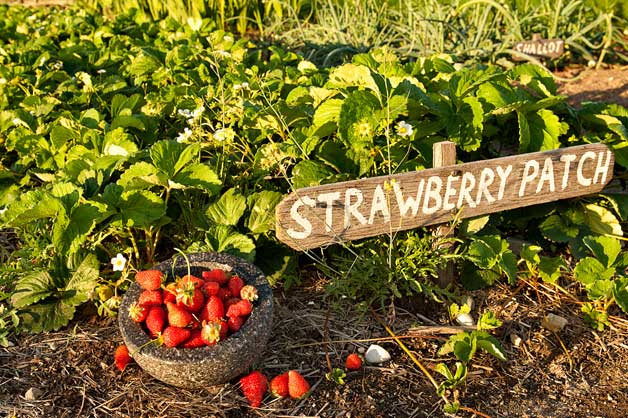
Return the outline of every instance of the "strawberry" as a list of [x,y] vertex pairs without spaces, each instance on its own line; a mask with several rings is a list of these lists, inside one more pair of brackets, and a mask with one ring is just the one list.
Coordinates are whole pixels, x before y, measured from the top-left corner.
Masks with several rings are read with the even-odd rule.
[[194,329],[192,330],[191,331],[190,336],[182,345],[183,348],[196,348],[205,346],[206,344],[201,337],[201,330],[199,329]]
[[160,289],[163,275],[162,271],[156,270],[146,270],[137,272],[135,278],[138,283],[143,289],[148,290],[155,290]]
[[192,322],[193,318],[192,314],[185,309],[171,302],[167,302],[166,306],[168,313],[168,321],[171,326],[179,327],[183,328],[188,326]]
[[210,321],[217,320],[223,317],[225,313],[223,301],[219,297],[215,296],[210,296],[200,314],[200,320]]
[[222,327],[219,321],[211,321],[209,322],[204,322],[201,328],[201,338],[206,345],[210,346],[215,344],[221,340],[221,331]]
[[241,300],[240,298],[239,298],[232,297],[224,301],[224,305],[225,309],[228,309],[230,306],[235,304]]
[[228,284],[227,282],[227,287],[231,293],[232,296],[236,297],[240,295],[241,290],[245,284],[243,280],[238,276],[235,276],[235,275],[230,278]]
[[205,297],[199,285],[198,288],[195,283],[191,281],[189,281],[181,287],[181,283],[177,289],[176,300],[177,305],[184,308],[190,312],[195,313],[199,312],[202,308],[205,300]]
[[228,324],[225,320],[221,320],[219,321],[220,329],[220,340],[223,341],[228,337],[229,328]]
[[226,301],[232,297],[232,294],[230,290],[226,288],[222,288],[222,286],[219,290],[218,295],[217,295],[221,300]]
[[259,407],[268,387],[268,382],[266,377],[259,371],[254,371],[239,380],[241,389],[248,401],[250,406],[255,408]]
[[236,316],[234,317],[230,317],[227,321],[228,326],[231,333],[235,333],[235,332],[239,331],[245,320],[245,319],[240,316]]
[[198,288],[202,287],[205,281],[204,280],[199,278],[192,275],[185,275],[179,280],[178,285],[180,287],[185,287],[191,283],[196,287]]
[[251,285],[244,285],[240,291],[239,295],[243,299],[252,302],[258,299],[258,293],[257,288]]
[[203,279],[206,281],[216,282],[220,285],[226,284],[229,279],[227,273],[220,269],[214,269],[210,271],[204,271],[202,274]]
[[176,303],[177,287],[176,283],[172,282],[166,285],[164,290],[163,293],[163,303],[169,302]]
[[139,323],[143,322],[146,318],[148,313],[149,308],[145,306],[140,305],[136,303],[132,303],[129,309],[129,315],[132,320],[138,323]]
[[210,281],[206,281],[208,282],[205,282],[202,289],[206,296],[214,296],[218,295],[220,287],[219,283]]
[[237,305],[239,310],[240,310],[241,316],[248,316],[252,311],[253,306],[252,306],[251,302],[245,299],[241,299],[236,305]]
[[145,321],[146,326],[149,332],[152,337],[156,337],[163,329],[165,324],[166,318],[166,313],[161,306],[154,306],[150,307]]
[[169,326],[165,328],[160,337],[163,343],[167,347],[176,347],[185,342],[189,338],[191,334],[191,330],[175,326]]
[[132,358],[130,356],[129,351],[126,345],[122,344],[115,349],[114,356],[114,362],[116,366],[120,371],[124,371],[127,365],[131,362]]
[[270,391],[273,396],[281,398],[289,396],[288,378],[288,374],[287,372],[274,377],[270,382],[269,387]]
[[233,303],[235,304],[232,304],[227,308],[226,315],[229,318],[241,317],[242,316],[241,309],[238,303]]
[[347,369],[353,371],[358,370],[361,368],[362,364],[362,360],[361,360],[360,356],[355,353],[352,353],[347,356],[346,360],[345,365]]
[[299,372],[291,369],[288,373],[288,384],[289,394],[291,398],[295,399],[299,399],[303,397],[307,394],[310,389],[310,385],[305,379]]
[[138,304],[142,306],[158,306],[162,305],[163,301],[162,292],[159,290],[144,290],[140,295],[138,300]]

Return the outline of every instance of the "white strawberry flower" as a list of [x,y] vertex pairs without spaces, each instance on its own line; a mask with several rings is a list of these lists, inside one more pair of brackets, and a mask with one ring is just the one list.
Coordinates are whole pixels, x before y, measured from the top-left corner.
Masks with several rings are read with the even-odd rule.
[[192,135],[194,133],[190,129],[186,127],[183,132],[179,133],[179,134],[176,140],[180,143],[182,142],[186,142]]
[[410,124],[405,121],[401,121],[396,125],[396,130],[397,134],[403,137],[408,137],[412,135],[413,133],[413,128]]
[[118,253],[115,258],[111,258],[111,263],[113,267],[113,271],[123,271],[126,264],[127,260],[121,253]]

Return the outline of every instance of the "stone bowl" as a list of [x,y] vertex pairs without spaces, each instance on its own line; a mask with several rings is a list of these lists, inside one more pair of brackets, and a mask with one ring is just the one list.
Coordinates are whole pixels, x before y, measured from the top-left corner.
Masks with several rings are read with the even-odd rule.
[[260,356],[266,344],[272,328],[273,300],[271,289],[262,271],[252,264],[240,258],[225,253],[197,253],[187,255],[187,262],[182,255],[156,265],[152,268],[163,272],[166,276],[166,280],[171,281],[174,277],[188,274],[188,261],[190,274],[200,277],[203,271],[218,268],[235,273],[247,283],[257,287],[259,297],[251,314],[239,331],[215,345],[192,349],[172,348],[150,344],[146,345],[150,340],[149,336],[140,325],[134,322],[129,315],[129,308],[138,298],[143,289],[134,281],[124,296],[119,310],[118,321],[123,339],[134,359],[142,369],[154,377],[171,385],[187,388],[204,388],[223,384],[248,371]]

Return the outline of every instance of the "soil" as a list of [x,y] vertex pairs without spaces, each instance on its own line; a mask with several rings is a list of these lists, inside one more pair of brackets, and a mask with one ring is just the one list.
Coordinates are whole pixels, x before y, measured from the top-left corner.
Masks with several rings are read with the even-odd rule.
[[[324,278],[309,273],[303,285],[288,291],[275,289],[275,319],[270,340],[257,367],[270,377],[291,369],[299,369],[313,386],[310,395],[300,400],[266,398],[259,409],[249,408],[235,381],[216,387],[198,390],[178,389],[159,382],[132,364],[122,373],[113,366],[112,352],[122,340],[115,319],[78,314],[80,320],[57,332],[12,337],[13,346],[0,349],[0,416],[13,417],[337,417],[444,417],[443,402],[426,376],[408,353],[423,366],[440,382],[442,378],[432,369],[442,361],[453,367],[455,362],[451,356],[439,356],[437,352],[451,332],[460,331],[449,323],[443,306],[417,300],[389,308],[376,314],[397,335],[407,351],[394,341],[372,313],[361,314],[350,304],[332,309],[323,296]],[[474,300],[473,317],[490,308],[504,323],[494,334],[506,350],[508,358],[504,363],[486,354],[478,354],[471,364],[466,384],[447,394],[450,400],[457,398],[463,406],[458,417],[578,418],[582,417],[625,418],[628,412],[628,318],[617,309],[610,309],[611,327],[600,333],[585,324],[580,309],[586,297],[577,287],[565,285],[561,289],[540,283],[521,281],[517,288],[500,285],[485,291],[467,292]],[[559,75],[566,78],[581,74],[575,81],[560,84],[560,90],[574,106],[590,100],[618,103],[628,106],[628,66],[597,70],[566,70]],[[366,365],[361,370],[348,373],[343,386],[324,378],[330,367],[342,367],[347,353],[361,351],[376,342],[390,352],[392,360],[379,365]],[[543,327],[543,318],[551,313],[567,319],[565,328],[555,333]]]

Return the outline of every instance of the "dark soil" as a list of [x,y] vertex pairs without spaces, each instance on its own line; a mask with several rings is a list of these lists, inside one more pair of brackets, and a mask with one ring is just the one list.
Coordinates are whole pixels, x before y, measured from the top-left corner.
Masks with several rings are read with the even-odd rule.
[[[14,346],[0,349],[0,416],[13,417],[340,417],[443,417],[443,402],[426,376],[371,314],[360,315],[349,303],[337,310],[331,309],[324,299],[324,278],[311,277],[300,287],[291,291],[275,290],[275,319],[270,340],[257,367],[270,377],[291,369],[301,370],[313,387],[310,395],[302,400],[272,399],[269,395],[258,410],[249,408],[235,380],[223,386],[198,390],[178,389],[156,381],[133,363],[122,374],[113,365],[112,352],[122,340],[115,319],[76,315],[83,319],[60,331],[12,338]],[[457,416],[466,417],[578,418],[583,417],[626,418],[628,414],[628,322],[626,315],[611,309],[611,327],[601,333],[584,324],[580,308],[586,297],[575,287],[561,289],[535,282],[521,282],[520,287],[496,286],[487,291],[469,292],[475,303],[473,317],[490,308],[505,324],[494,333],[507,351],[509,361],[503,362],[484,354],[478,355],[471,365],[466,385],[448,394],[449,400],[457,397],[464,408]],[[432,370],[437,363],[445,362],[452,368],[455,360],[436,354],[452,329],[443,307],[410,301],[418,306],[394,307],[378,313],[418,361],[440,382],[442,378]],[[626,103],[628,99],[628,67],[599,70],[586,69],[576,81],[560,85],[560,92],[569,95],[573,104],[589,100]],[[391,352],[392,361],[346,374],[345,385],[339,385],[324,378],[330,367],[342,367],[346,354],[364,349],[376,342]],[[540,324],[549,312],[564,317],[569,322],[561,332],[551,332]],[[427,335],[418,326],[434,327]]]

